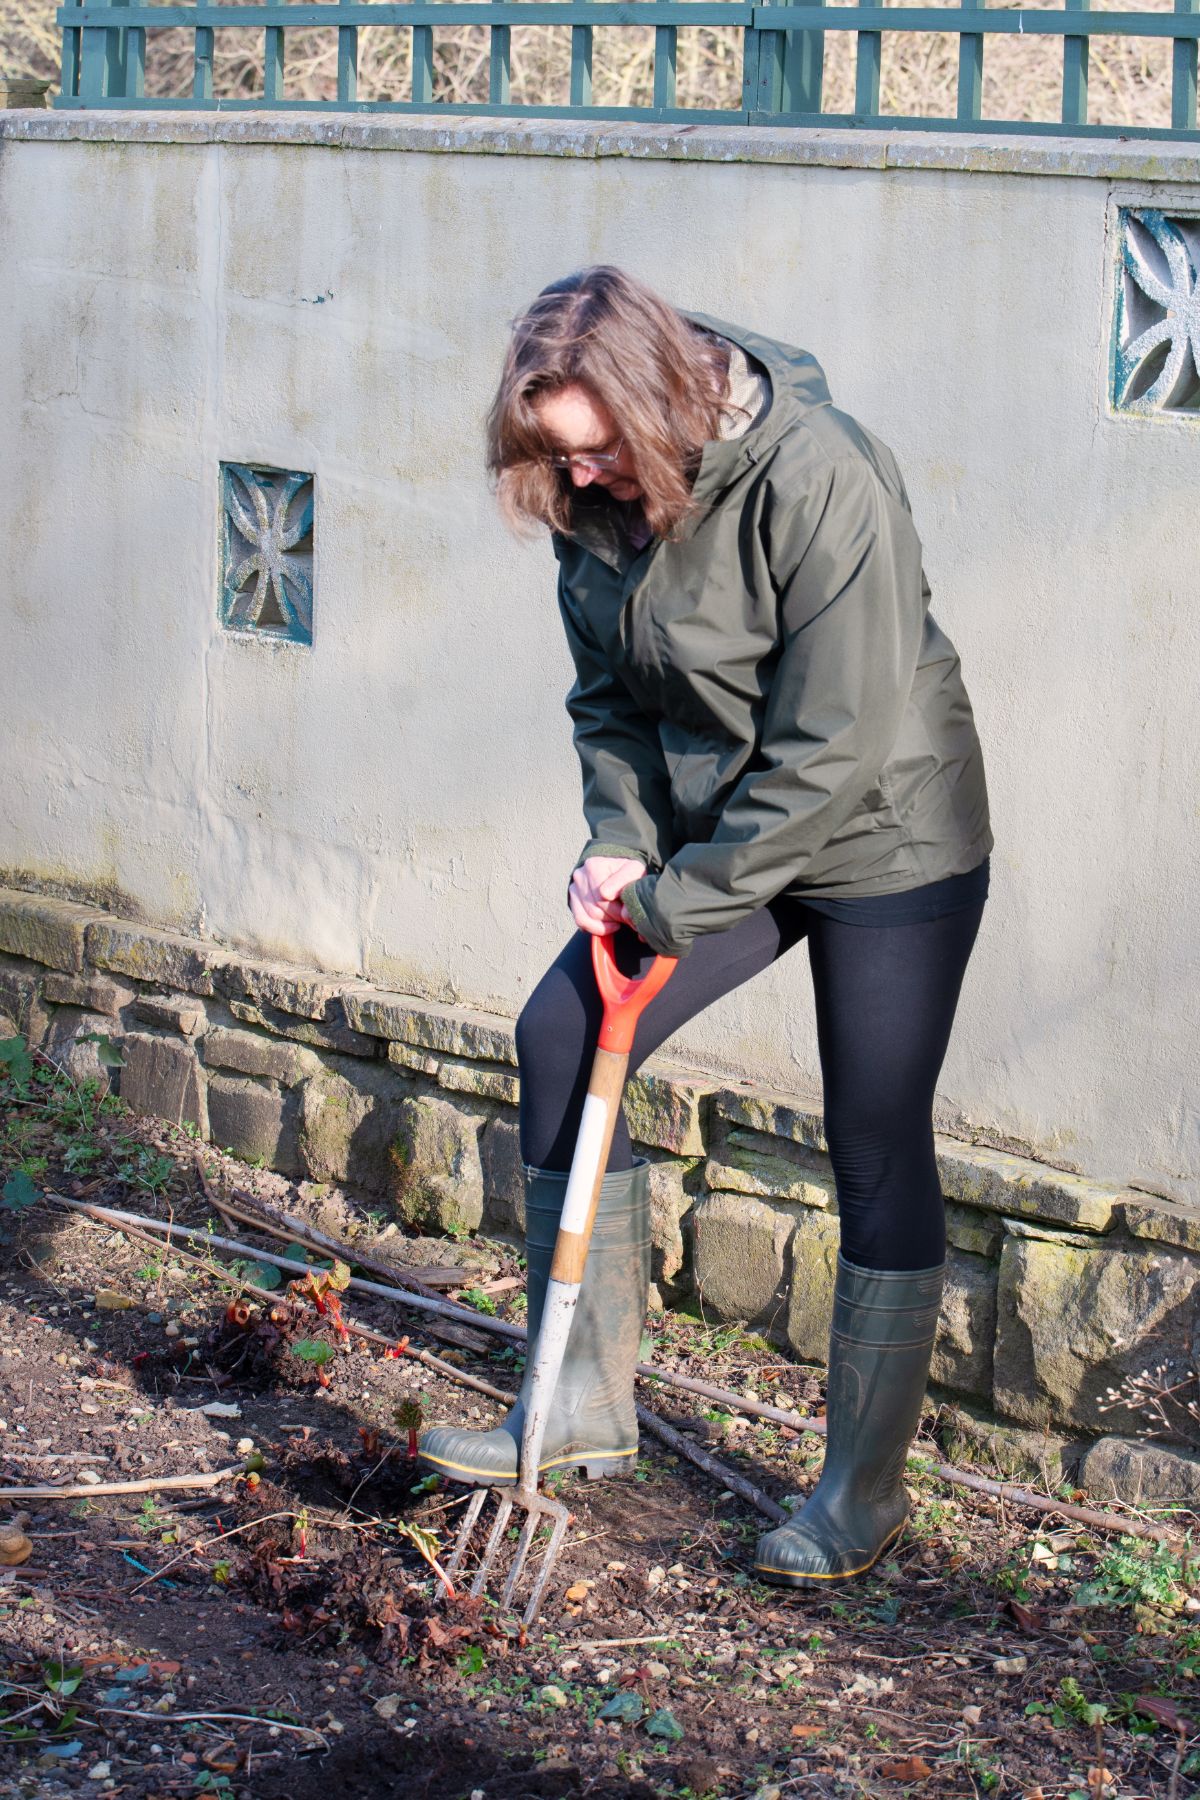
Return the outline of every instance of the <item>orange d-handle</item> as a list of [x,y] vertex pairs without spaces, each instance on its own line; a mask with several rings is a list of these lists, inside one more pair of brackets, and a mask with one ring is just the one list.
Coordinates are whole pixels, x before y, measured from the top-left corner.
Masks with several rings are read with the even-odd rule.
[[677,966],[677,958],[658,955],[644,978],[626,977],[618,968],[613,951],[613,937],[595,935],[592,939],[592,960],[595,977],[604,1008],[598,1043],[601,1049],[627,1056],[631,1050],[638,1020],[647,1006],[661,991]]

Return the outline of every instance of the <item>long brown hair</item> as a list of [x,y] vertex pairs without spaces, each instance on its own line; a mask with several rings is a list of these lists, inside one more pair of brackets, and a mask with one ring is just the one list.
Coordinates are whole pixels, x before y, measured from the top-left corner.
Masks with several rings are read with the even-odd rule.
[[609,410],[633,460],[646,522],[657,536],[670,537],[694,509],[692,485],[704,443],[718,436],[729,354],[714,337],[695,326],[645,284],[615,267],[597,264],[550,284],[514,323],[499,387],[488,417],[487,462],[505,518],[519,530],[538,523],[570,536],[574,493],[568,472],[556,470],[547,459],[548,447],[535,410],[540,398],[575,384],[588,388]]

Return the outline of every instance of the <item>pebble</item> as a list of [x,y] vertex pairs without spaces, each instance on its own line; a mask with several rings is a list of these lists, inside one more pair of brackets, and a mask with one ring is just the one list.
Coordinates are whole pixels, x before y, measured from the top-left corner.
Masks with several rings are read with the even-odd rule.
[[79,1470],[78,1477],[79,1482],[88,1485],[98,1485],[101,1481],[101,1475],[95,1471],[88,1469]]
[[165,1327],[165,1336],[172,1339],[180,1337],[180,1326],[174,1321],[169,1321]]
[[560,1688],[552,1684],[542,1688],[538,1694],[542,1702],[557,1709],[565,1709],[569,1703],[566,1695]]
[[997,1674],[1008,1676],[1024,1674],[1028,1668],[1027,1657],[1023,1654],[1017,1654],[1010,1657],[1002,1657],[994,1660],[992,1666]]
[[969,1705],[963,1708],[961,1717],[963,1722],[973,1727],[979,1725],[982,1715],[982,1708],[977,1705]]
[[651,1568],[646,1577],[646,1586],[648,1590],[654,1591],[666,1580],[666,1570],[659,1565]]
[[96,1781],[107,1779],[111,1773],[111,1764],[107,1761],[99,1761],[87,1770],[87,1778]]
[[646,1675],[652,1679],[661,1680],[669,1679],[670,1674],[670,1667],[659,1661],[651,1661],[646,1666]]
[[386,1722],[394,1718],[399,1709],[401,1702],[400,1694],[392,1693],[383,1696],[375,1702],[373,1709],[377,1716]]

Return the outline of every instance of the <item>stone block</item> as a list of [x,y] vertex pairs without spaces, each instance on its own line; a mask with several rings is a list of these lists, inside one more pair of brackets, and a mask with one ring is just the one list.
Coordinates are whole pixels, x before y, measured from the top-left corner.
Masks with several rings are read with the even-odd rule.
[[346,1058],[329,1065],[300,1084],[299,1146],[304,1170],[313,1181],[347,1183],[390,1197],[395,1193],[398,1171],[391,1151],[408,1090],[398,1071],[380,1062]]
[[1162,1369],[1164,1385],[1187,1378],[1192,1370],[1198,1299],[1197,1264],[1182,1252],[1140,1247],[1125,1249],[1096,1243],[1091,1247],[1009,1236],[1001,1256],[993,1393],[997,1411],[1019,1422],[1046,1427],[1053,1424],[1102,1433],[1137,1413],[1113,1412],[1107,1390],[1122,1392],[1125,1383],[1147,1369]]
[[380,1041],[334,1021],[319,1023],[283,1012],[277,1008],[232,998],[228,1003],[230,1012],[241,1021],[295,1041],[341,1054],[373,1059],[377,1057],[381,1048]]
[[110,919],[96,920],[86,927],[86,957],[93,966],[129,976],[134,979],[203,996],[212,996],[215,991],[209,955],[212,948],[183,935]]
[[489,1121],[480,1135],[479,1145],[485,1204],[485,1223],[489,1232],[495,1231],[523,1242],[525,1230],[525,1179],[520,1150],[519,1133],[517,1122],[501,1117]]
[[1200,1208],[1190,1207],[1163,1197],[1131,1193],[1117,1205],[1118,1222],[1135,1238],[1154,1241],[1200,1253]]
[[795,1232],[791,1242],[791,1275],[786,1330],[787,1343],[802,1362],[827,1364],[841,1224],[835,1215],[806,1207],[797,1211]]
[[272,1084],[253,1079],[214,1073],[208,1078],[208,1104],[211,1142],[248,1162],[262,1161],[269,1167],[290,1176],[303,1172],[297,1140],[297,1107]]
[[1114,1205],[1125,1192],[990,1147],[969,1145],[939,1133],[936,1137],[937,1160],[943,1192],[948,1199],[994,1212],[1062,1224],[1098,1234],[1110,1231],[1115,1223]]
[[0,1015],[9,1018],[19,1034],[23,1035],[29,1045],[41,1044],[51,1019],[41,999],[41,987],[46,975],[43,967],[27,961],[0,957]]
[[446,1091],[463,1093],[486,1099],[493,1099],[515,1107],[519,1100],[519,1077],[506,1068],[485,1067],[475,1063],[443,1060],[437,1065],[436,1078],[439,1086]]
[[207,1032],[202,1041],[202,1054],[206,1066],[221,1068],[276,1081],[286,1087],[292,1086],[307,1076],[318,1072],[323,1067],[315,1052],[292,1043],[279,1041],[267,1035],[224,1027],[214,1027]]
[[1102,1503],[1117,1498],[1134,1504],[1153,1503],[1176,1503],[1200,1511],[1200,1456],[1166,1448],[1156,1443],[1105,1437],[1090,1445],[1080,1464],[1077,1479],[1090,1496]]
[[1060,1435],[1003,1425],[969,1407],[956,1403],[942,1407],[938,1419],[938,1436],[949,1462],[958,1465],[974,1465],[990,1478],[1038,1483],[1050,1487],[1058,1486],[1076,1458],[1076,1449],[1070,1440]]
[[203,1029],[207,1021],[207,1009],[197,1001],[186,1001],[170,995],[139,995],[134,1002],[133,1010],[136,1017],[160,1029],[175,1031],[186,1037],[194,1037]]
[[393,1148],[396,1182],[394,1195],[398,1213],[410,1225],[432,1231],[475,1230],[483,1222],[484,1188],[479,1140],[484,1121],[432,1096],[418,1096],[403,1102]]
[[119,1033],[114,1034],[113,1020],[107,1013],[91,1012],[71,1006],[63,1006],[55,1014],[48,1026],[41,1048],[76,1082],[92,1081],[97,1083],[100,1092],[107,1093],[114,1087],[118,1069],[101,1061],[99,1043],[81,1040],[94,1032],[112,1039],[117,1048],[123,1047]]
[[140,1033],[129,1033],[121,1044],[126,1063],[120,1071],[120,1096],[134,1111],[163,1118],[175,1125],[194,1124],[205,1138],[209,1135],[205,1076],[194,1050],[188,1045],[169,1038]]
[[96,917],[95,910],[79,903],[13,889],[0,889],[0,950],[63,971],[77,973],[84,968],[85,934],[88,923]]
[[704,1116],[714,1085],[700,1077],[675,1073],[663,1067],[645,1067],[627,1083],[624,1099],[624,1111],[631,1137],[638,1144],[660,1148],[682,1156],[700,1156],[705,1150]]
[[983,1257],[950,1248],[947,1254],[947,1269],[939,1325],[931,1367],[931,1379],[941,1386],[985,1398],[991,1397],[997,1298],[997,1266]]
[[818,1151],[828,1151],[819,1103],[805,1101],[796,1097],[765,1093],[748,1085],[738,1084],[719,1089],[713,1099],[714,1110],[721,1117],[769,1136],[791,1140]]
[[686,1185],[699,1165],[698,1160],[664,1157],[651,1162],[649,1181],[651,1225],[651,1305],[660,1308],[688,1293],[693,1286],[693,1233],[691,1215],[695,1198]]
[[319,1022],[343,1020],[343,993],[349,979],[284,963],[260,962],[249,956],[212,945],[198,945],[211,972],[215,992],[229,1001],[251,1002]]
[[427,1051],[396,1041],[387,1043],[387,1060],[398,1067],[412,1072],[436,1076],[440,1064],[438,1058]]
[[78,1006],[90,1012],[104,1015],[111,1020],[133,999],[134,990],[102,976],[62,974],[52,970],[44,979],[42,992],[44,1000],[59,1005]]
[[345,992],[347,1022],[356,1030],[386,1039],[394,1039],[426,1050],[517,1066],[513,1022],[505,1017],[464,1008],[450,1007],[378,989],[364,988]]
[[742,1320],[781,1335],[788,1305],[787,1290],[788,1249],[795,1227],[795,1219],[752,1197],[724,1193],[700,1197],[692,1210],[694,1281],[705,1315],[727,1320]]
[[1005,1221],[997,1216],[948,1203],[945,1208],[946,1230],[948,1244],[965,1252],[994,1259],[998,1256],[1005,1234]]
[[714,1191],[736,1192],[827,1209],[831,1205],[836,1206],[836,1189],[832,1170],[826,1157],[801,1145],[747,1130],[735,1129],[728,1132],[725,1142],[711,1152],[705,1167],[705,1186]]

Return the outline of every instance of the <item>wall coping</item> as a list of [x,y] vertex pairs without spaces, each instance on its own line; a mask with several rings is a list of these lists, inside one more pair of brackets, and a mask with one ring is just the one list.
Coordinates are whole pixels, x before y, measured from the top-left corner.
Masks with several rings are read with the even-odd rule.
[[772,165],[1066,177],[1149,182],[1200,183],[1200,144],[1181,142],[961,134],[944,132],[880,131],[812,127],[663,124],[641,122],[538,118],[514,120],[457,115],[299,114],[247,110],[201,113],[105,110],[91,113],[18,109],[0,113],[0,137],[18,141],[311,146],[338,149],[596,159],[607,157],[709,163],[751,162]]

